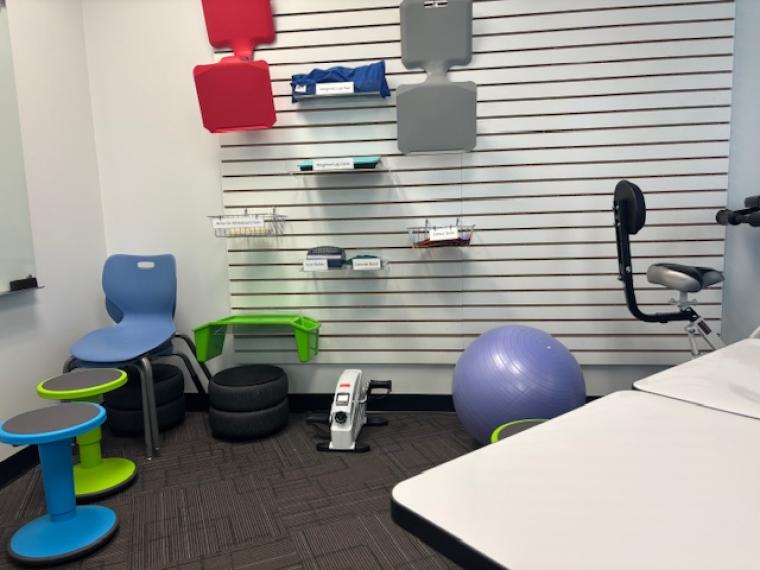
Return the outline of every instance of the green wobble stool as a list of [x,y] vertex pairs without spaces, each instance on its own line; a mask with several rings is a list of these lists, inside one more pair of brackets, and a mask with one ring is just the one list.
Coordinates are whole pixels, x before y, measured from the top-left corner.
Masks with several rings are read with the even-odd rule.
[[[136,476],[136,466],[132,461],[122,458],[101,458],[101,430],[99,426],[92,430],[76,436],[79,452],[80,462],[74,466],[74,485],[77,499],[89,500],[112,493],[130,484]],[[119,388],[127,382],[127,374],[120,369],[79,369],[41,382],[37,387],[38,394],[45,399],[72,401],[97,402],[102,394]]]

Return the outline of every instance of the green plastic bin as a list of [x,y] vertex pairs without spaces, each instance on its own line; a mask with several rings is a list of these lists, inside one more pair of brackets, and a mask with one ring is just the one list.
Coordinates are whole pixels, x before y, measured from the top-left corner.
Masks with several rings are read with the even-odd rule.
[[221,354],[224,346],[228,326],[290,326],[294,333],[297,352],[300,362],[304,363],[310,361],[319,352],[319,330],[321,325],[319,321],[303,315],[241,315],[231,316],[204,324],[194,329],[196,349],[196,356],[199,362],[205,362]]

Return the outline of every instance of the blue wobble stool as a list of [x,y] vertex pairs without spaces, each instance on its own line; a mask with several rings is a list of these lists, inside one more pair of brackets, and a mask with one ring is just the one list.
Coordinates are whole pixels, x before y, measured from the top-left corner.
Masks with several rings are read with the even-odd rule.
[[104,506],[76,506],[72,459],[72,438],[95,429],[105,421],[105,410],[98,404],[76,402],[27,412],[11,418],[0,425],[0,442],[16,445],[38,445],[44,491],[48,513],[24,525],[12,537],[9,544],[9,556],[20,563],[37,565],[60,563],[81,557],[104,545],[118,529],[118,520],[114,511]]

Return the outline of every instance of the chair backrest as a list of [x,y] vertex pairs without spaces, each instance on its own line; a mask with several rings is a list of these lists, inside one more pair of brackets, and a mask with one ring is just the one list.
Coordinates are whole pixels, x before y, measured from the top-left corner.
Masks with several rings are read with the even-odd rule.
[[616,220],[621,225],[621,229],[629,234],[634,235],[646,224],[646,205],[643,193],[638,186],[627,180],[622,180],[617,183],[614,194],[614,205],[616,216]]
[[164,316],[170,319],[173,318],[176,302],[176,262],[174,256],[170,254],[151,256],[143,256],[119,254],[108,257],[104,265],[102,279],[102,284],[106,299],[106,309],[116,323],[131,314]]
[[619,274],[619,278],[623,283],[627,307],[634,317],[645,322],[655,322],[664,323],[674,321],[692,321],[697,317],[693,310],[679,310],[674,312],[649,314],[642,311],[638,305],[635,292],[630,241],[630,235],[634,235],[644,227],[646,220],[646,207],[643,193],[638,186],[626,180],[620,180],[616,186],[613,201]]

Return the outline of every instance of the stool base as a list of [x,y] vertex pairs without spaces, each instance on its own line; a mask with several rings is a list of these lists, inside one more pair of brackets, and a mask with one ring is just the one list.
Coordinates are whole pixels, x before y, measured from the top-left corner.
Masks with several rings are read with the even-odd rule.
[[81,506],[76,508],[73,517],[60,521],[53,521],[48,514],[34,520],[19,529],[11,538],[8,553],[11,558],[19,563],[31,565],[45,565],[62,563],[81,557],[103,546],[114,534],[118,527],[118,520],[114,511],[108,508],[99,506]]
[[115,492],[131,484],[136,475],[136,466],[132,461],[121,458],[104,458],[96,465],[86,468],[77,463],[74,467],[74,477],[75,493],[78,500],[92,500]]

